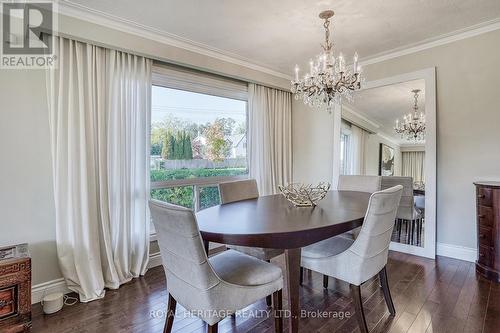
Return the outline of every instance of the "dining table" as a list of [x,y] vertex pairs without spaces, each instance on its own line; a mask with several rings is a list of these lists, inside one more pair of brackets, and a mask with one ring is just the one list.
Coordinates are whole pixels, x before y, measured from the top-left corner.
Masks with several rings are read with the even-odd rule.
[[345,191],[329,191],[323,200],[313,207],[296,207],[281,194],[262,196],[257,198],[213,206],[199,211],[196,215],[201,235],[207,251],[209,242],[252,247],[283,249],[285,256],[285,273],[288,292],[289,320],[289,332],[298,332],[300,316],[300,304],[299,300],[301,248],[320,241],[346,232],[362,225],[369,201],[370,194],[365,192]]

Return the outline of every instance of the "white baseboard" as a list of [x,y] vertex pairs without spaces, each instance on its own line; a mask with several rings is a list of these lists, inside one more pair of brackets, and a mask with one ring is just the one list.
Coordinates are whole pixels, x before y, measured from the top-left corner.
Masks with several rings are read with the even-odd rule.
[[475,262],[477,258],[477,249],[449,244],[441,243],[437,243],[437,255],[458,259],[471,262]]
[[[61,278],[49,281],[39,284],[32,286],[31,304],[39,303],[42,300],[43,296],[51,293],[60,292],[64,294],[70,293],[72,291],[68,289],[64,278]],[[160,253],[155,253],[150,255],[148,266],[148,269],[158,266],[162,265],[162,261]]]
[[148,269],[162,265],[162,260],[161,255],[159,252],[157,253],[150,254],[149,259],[149,261],[147,267]]
[[39,284],[32,286],[32,290],[31,301],[32,304],[39,303],[45,295],[53,293],[60,292],[64,294],[72,292],[68,289],[64,278],[60,278],[53,280],[49,281]]

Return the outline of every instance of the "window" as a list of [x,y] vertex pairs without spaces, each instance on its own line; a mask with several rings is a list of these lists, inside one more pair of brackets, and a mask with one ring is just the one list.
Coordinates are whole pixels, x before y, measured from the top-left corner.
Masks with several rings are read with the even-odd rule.
[[169,70],[153,75],[151,125],[151,152],[150,156],[151,198],[160,200],[197,210],[209,207],[220,203],[218,184],[223,181],[244,178],[248,175],[247,162],[247,115],[246,86],[204,75],[195,75],[190,72],[181,72]]
[[352,155],[351,157],[351,132],[349,124],[342,120],[341,129],[340,152],[341,156],[340,157],[340,175],[346,175],[350,174],[352,160],[351,162]]
[[341,134],[340,149],[341,156],[340,157],[340,175],[344,175],[348,174],[348,160],[349,154],[348,156],[349,142],[349,135],[342,132]]

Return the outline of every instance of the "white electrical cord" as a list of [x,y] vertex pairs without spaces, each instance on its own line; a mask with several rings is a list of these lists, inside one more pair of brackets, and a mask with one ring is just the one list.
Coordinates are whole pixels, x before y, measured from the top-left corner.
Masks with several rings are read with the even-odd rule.
[[69,296],[68,295],[64,295],[63,300],[64,300],[64,304],[68,306],[71,306],[79,302],[78,298]]

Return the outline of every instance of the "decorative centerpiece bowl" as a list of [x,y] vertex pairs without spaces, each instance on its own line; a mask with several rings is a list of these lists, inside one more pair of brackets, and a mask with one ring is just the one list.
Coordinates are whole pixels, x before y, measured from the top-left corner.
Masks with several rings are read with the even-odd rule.
[[283,196],[295,206],[298,207],[312,207],[316,206],[318,202],[324,198],[330,188],[330,183],[322,182],[315,186],[310,185],[312,184],[291,183],[285,186],[278,185],[278,187]]

